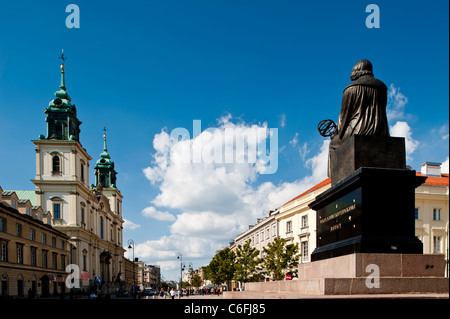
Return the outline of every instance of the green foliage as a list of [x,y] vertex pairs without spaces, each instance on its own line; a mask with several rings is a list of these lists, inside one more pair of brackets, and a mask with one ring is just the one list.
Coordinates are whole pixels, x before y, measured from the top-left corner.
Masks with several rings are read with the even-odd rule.
[[206,274],[208,279],[214,284],[219,285],[226,282],[229,283],[232,279],[234,275],[235,269],[235,254],[227,247],[217,252],[209,264],[206,268]]
[[250,239],[243,245],[238,245],[236,252],[236,258],[234,279],[241,282],[257,281],[256,273],[257,267],[260,263],[262,259],[258,258],[259,255],[259,250],[250,246]]
[[300,258],[298,243],[294,244],[290,244],[286,245],[286,241],[282,238],[276,237],[274,241],[270,243],[265,247],[263,248],[264,256],[262,264],[262,268],[265,269],[266,274],[271,275],[276,280],[283,280],[286,275],[291,275],[295,278],[298,274],[298,270],[299,256]]
[[200,287],[202,284],[202,280],[199,274],[194,274],[191,281],[191,285],[195,287]]
[[185,281],[183,281],[182,284],[182,288],[184,289],[190,286],[190,283]]

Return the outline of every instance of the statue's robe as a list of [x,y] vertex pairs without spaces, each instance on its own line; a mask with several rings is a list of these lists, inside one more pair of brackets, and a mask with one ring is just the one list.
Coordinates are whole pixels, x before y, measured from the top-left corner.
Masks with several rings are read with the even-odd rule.
[[[353,135],[368,135],[389,136],[389,129],[387,121],[386,109],[387,101],[387,88],[385,84],[371,75],[363,75],[349,85],[344,89],[337,129],[337,133],[331,139],[329,150],[329,163],[335,149],[347,138]],[[331,173],[329,164],[328,171],[328,177]]]
[[387,94],[387,87],[383,82],[370,75],[364,75],[346,87],[344,90],[341,106],[341,111],[338,123],[338,136],[341,141],[353,135],[368,135],[389,136],[389,131],[386,114]]

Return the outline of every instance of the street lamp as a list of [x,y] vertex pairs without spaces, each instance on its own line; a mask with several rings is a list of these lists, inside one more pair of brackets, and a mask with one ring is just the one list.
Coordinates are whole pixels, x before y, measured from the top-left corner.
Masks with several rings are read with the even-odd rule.
[[133,298],[135,295],[135,263],[134,250],[135,244],[133,240],[131,239],[128,240],[129,247],[128,245],[128,249],[133,249],[133,283],[132,292]]
[[182,258],[182,254],[181,252],[177,252],[177,259],[180,259],[180,289],[182,289],[182,275],[184,264],[183,266]]

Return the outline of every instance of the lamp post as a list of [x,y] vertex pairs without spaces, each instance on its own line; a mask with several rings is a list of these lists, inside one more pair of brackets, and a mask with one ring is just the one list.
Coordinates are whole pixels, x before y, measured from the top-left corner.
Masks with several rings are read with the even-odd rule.
[[133,281],[132,294],[134,298],[135,296],[135,263],[134,250],[135,244],[133,240],[129,238],[128,243],[129,244],[128,249],[133,249]]
[[180,287],[179,287],[181,291],[182,287],[182,279],[183,265],[184,267],[182,260],[182,254],[181,252],[177,252],[177,259],[180,259]]

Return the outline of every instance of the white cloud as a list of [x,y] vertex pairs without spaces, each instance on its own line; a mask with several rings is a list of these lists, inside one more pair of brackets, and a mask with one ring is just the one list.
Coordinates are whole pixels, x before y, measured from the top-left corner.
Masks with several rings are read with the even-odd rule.
[[404,94],[400,92],[400,88],[397,88],[391,83],[388,91],[387,112],[388,121],[391,121],[395,119],[403,119],[405,116],[405,112],[404,114],[405,107],[408,102],[408,98]]
[[123,228],[127,230],[134,230],[140,227],[140,225],[132,222],[130,220],[124,219],[124,221]]
[[307,142],[303,143],[300,147],[298,144],[299,144],[299,134],[297,131],[296,133],[292,139],[289,142],[290,145],[299,152],[300,156],[303,161],[307,158],[306,157],[310,151],[308,146]]
[[412,131],[410,127],[407,122],[402,121],[398,121],[393,125],[395,126],[390,127],[390,135],[396,137],[405,137],[405,144],[406,150],[407,160],[411,159],[410,155],[416,150],[419,145],[419,141],[415,140],[412,136]]
[[310,167],[312,172],[311,178],[314,183],[319,182],[323,180],[327,177],[328,163],[328,153],[330,140],[328,139],[323,141],[322,145],[318,154],[307,160],[306,163],[307,167]]
[[439,134],[441,134],[442,141],[443,140],[448,140],[449,138],[449,133],[448,126],[446,125],[444,125],[439,128]]
[[289,144],[294,147],[297,146],[298,142],[298,138],[299,134],[297,131],[293,138],[289,141]]
[[280,115],[280,127],[283,128],[286,126],[286,113],[285,115],[284,113]]
[[[204,138],[209,138],[208,134],[217,134],[229,127],[243,133],[249,128],[256,129],[266,127],[267,123],[261,124],[232,123],[231,115],[218,120],[217,131],[204,131],[194,138],[181,141],[171,141],[169,134],[164,130],[154,136],[153,144],[155,151],[152,165],[142,170],[151,183],[159,187],[159,193],[152,201],[153,206],[144,209],[143,214],[157,219],[159,218],[173,222],[170,227],[170,235],[136,245],[136,251],[140,257],[150,262],[164,264],[167,269],[172,265],[178,251],[183,252],[183,259],[198,263],[195,267],[206,265],[216,250],[220,249],[238,234],[245,230],[267,211],[278,207],[320,181],[326,178],[328,147],[329,140],[324,142],[318,154],[306,161],[306,166],[312,171],[312,175],[292,182],[286,182],[276,185],[271,182],[258,183],[258,178],[262,171],[260,165],[265,164],[258,160],[256,163],[229,164],[215,163],[183,163],[182,152],[184,146],[193,144]],[[239,153],[232,141],[223,141],[230,144],[234,152]],[[182,212],[175,216],[165,210],[166,209]],[[166,207],[163,212],[154,207]],[[210,147],[214,149],[216,141]]]
[[150,207],[147,207],[142,210],[142,214],[146,217],[154,218],[154,219],[162,221],[173,221],[176,219],[175,218],[171,213],[167,212],[163,212],[156,210],[156,208],[152,206],[148,206]]

